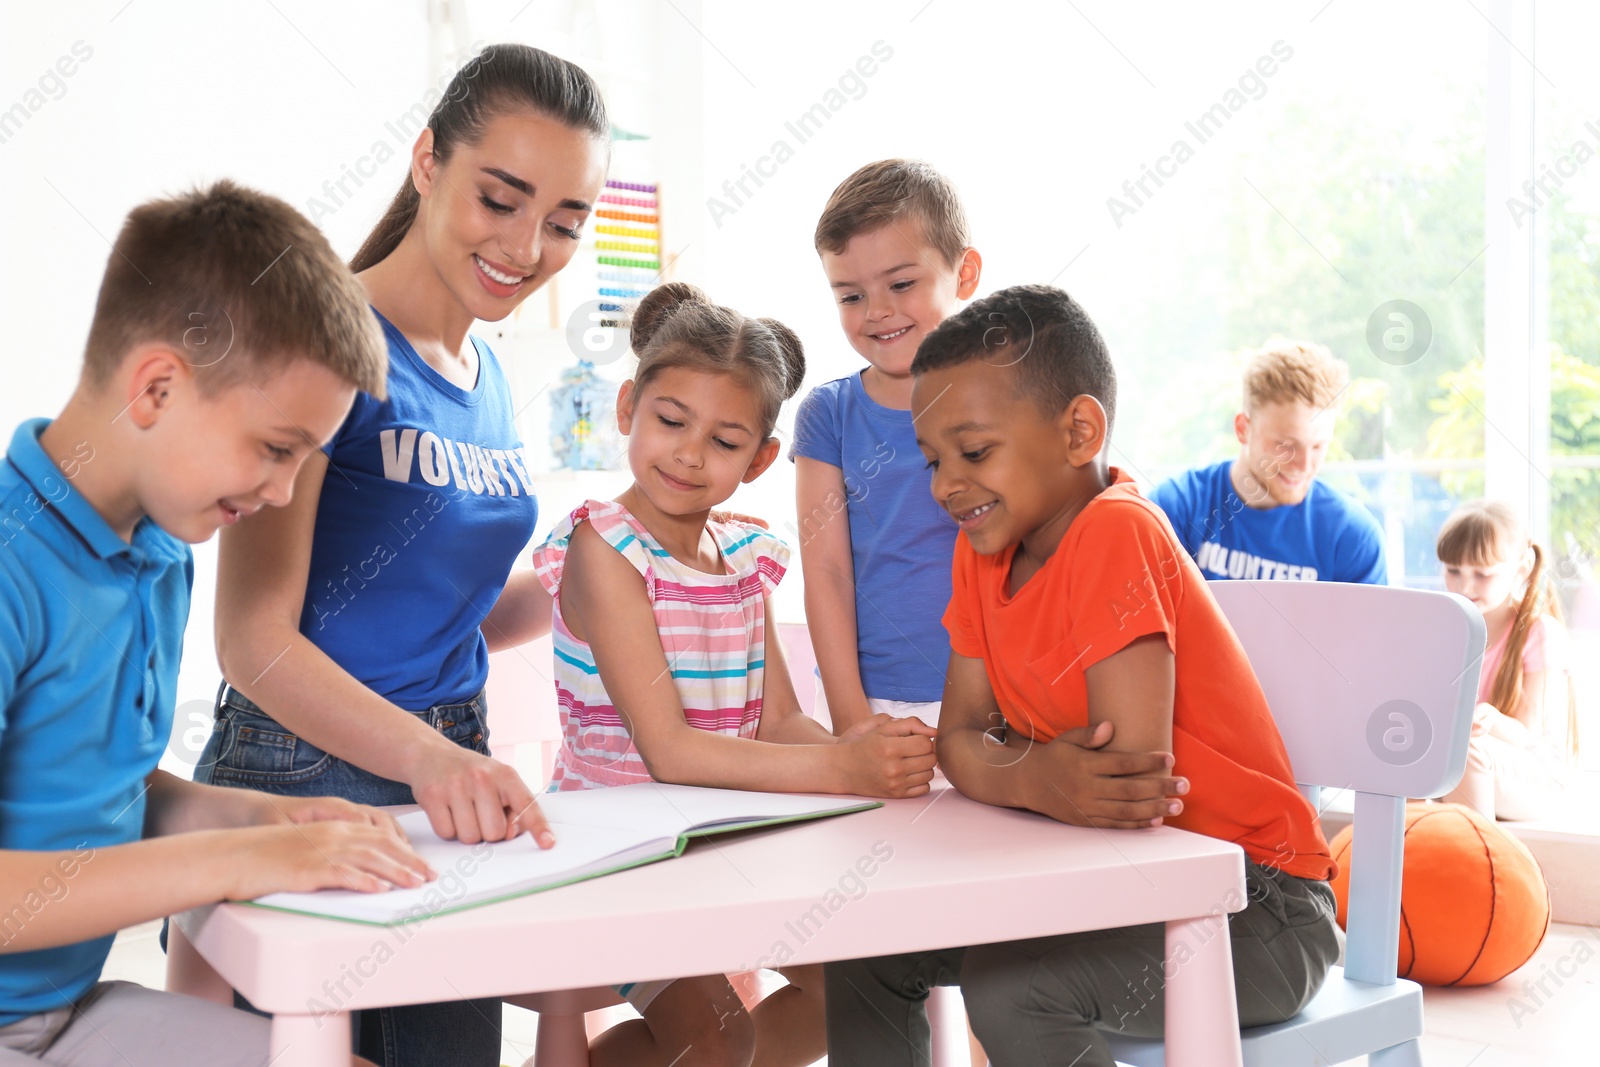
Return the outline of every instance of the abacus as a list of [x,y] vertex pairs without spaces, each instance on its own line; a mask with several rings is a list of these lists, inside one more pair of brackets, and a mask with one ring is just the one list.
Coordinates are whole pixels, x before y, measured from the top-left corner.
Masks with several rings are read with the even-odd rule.
[[[600,297],[620,301],[640,299],[661,275],[663,259],[658,185],[651,183],[627,182],[607,179],[596,215],[601,221],[595,228],[599,238],[595,244]],[[600,308],[602,312],[624,312],[626,304],[607,301]],[[610,327],[625,326],[625,318],[601,320],[600,325]]]
[[[658,188],[655,184],[607,180],[599,199],[594,247],[598,288],[598,316],[592,316],[593,306],[586,303],[580,329],[626,330],[631,308],[659,280],[664,262]],[[569,332],[569,341],[579,361],[567,369],[551,393],[551,452],[559,466],[574,470],[614,469],[621,451],[621,435],[610,415],[617,384],[598,373],[594,356],[604,352],[607,363],[625,351],[624,338],[612,332],[609,344],[590,345],[587,333],[581,348]]]

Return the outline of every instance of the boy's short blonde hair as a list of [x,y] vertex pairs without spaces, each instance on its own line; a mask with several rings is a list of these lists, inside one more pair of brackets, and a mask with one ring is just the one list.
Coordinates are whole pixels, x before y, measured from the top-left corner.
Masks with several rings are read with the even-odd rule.
[[814,241],[817,252],[841,253],[851,238],[911,215],[922,223],[925,241],[941,254],[948,266],[954,267],[971,244],[966,215],[952,183],[930,165],[919,160],[889,159],[865,165],[842,182],[831,195],[816,226]]
[[1319,344],[1274,338],[1249,358],[1243,377],[1243,405],[1247,413],[1273,403],[1305,403],[1320,411],[1334,408],[1349,382],[1349,368],[1344,361],[1334,358],[1327,347]]
[[110,255],[99,292],[84,358],[84,377],[93,386],[109,381],[130,349],[148,342],[164,343],[184,355],[202,391],[213,394],[228,386],[270,378],[296,359],[310,360],[377,398],[385,395],[387,344],[362,288],[312,222],[279,199],[223,179],[212,186],[140,205],[127,216]]

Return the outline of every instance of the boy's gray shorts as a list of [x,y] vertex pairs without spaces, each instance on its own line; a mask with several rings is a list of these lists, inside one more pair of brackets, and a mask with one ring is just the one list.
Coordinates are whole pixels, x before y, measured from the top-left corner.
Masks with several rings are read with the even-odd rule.
[[208,1001],[150,989],[127,981],[99,982],[72,1006],[39,1013],[0,1028],[0,1067],[17,1067],[39,1063],[76,1067],[176,1067],[185,1063],[213,1067],[265,1067],[269,1059],[270,1020]]

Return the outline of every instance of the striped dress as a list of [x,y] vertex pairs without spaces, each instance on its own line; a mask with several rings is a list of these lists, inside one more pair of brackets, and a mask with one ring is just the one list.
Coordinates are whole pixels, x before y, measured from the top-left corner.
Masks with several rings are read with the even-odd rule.
[[553,622],[555,681],[563,734],[550,789],[567,790],[629,784],[652,780],[600,678],[590,645],[574,637],[562,618],[559,593],[569,540],[577,525],[586,521],[643,576],[663,649],[689,726],[750,739],[756,734],[762,707],[766,628],[764,598],[775,589],[786,570],[790,550],[781,540],[753,524],[707,522],[729,573],[720,576],[700,572],[674,559],[621,503],[590,500],[560,523],[532,557],[540,580],[555,600]]

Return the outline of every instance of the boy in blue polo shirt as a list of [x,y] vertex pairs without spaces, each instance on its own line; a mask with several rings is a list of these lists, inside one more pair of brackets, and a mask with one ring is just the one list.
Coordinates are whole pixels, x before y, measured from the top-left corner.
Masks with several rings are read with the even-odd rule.
[[171,730],[176,678],[194,568],[189,547],[263,506],[287,503],[298,467],[337,429],[359,388],[382,395],[386,348],[361,290],[314,227],[284,202],[222,181],[208,189],[145,204],[131,212],[108,259],[78,385],[59,417],[18,426],[0,469],[0,1062],[152,1067],[181,1063],[260,1065],[268,1061],[267,1022],[231,1008],[99,978],[114,935],[121,928],[208,903],[252,898],[272,891],[416,886],[432,876],[386,814],[340,800],[284,798],[193,784],[156,769]]

